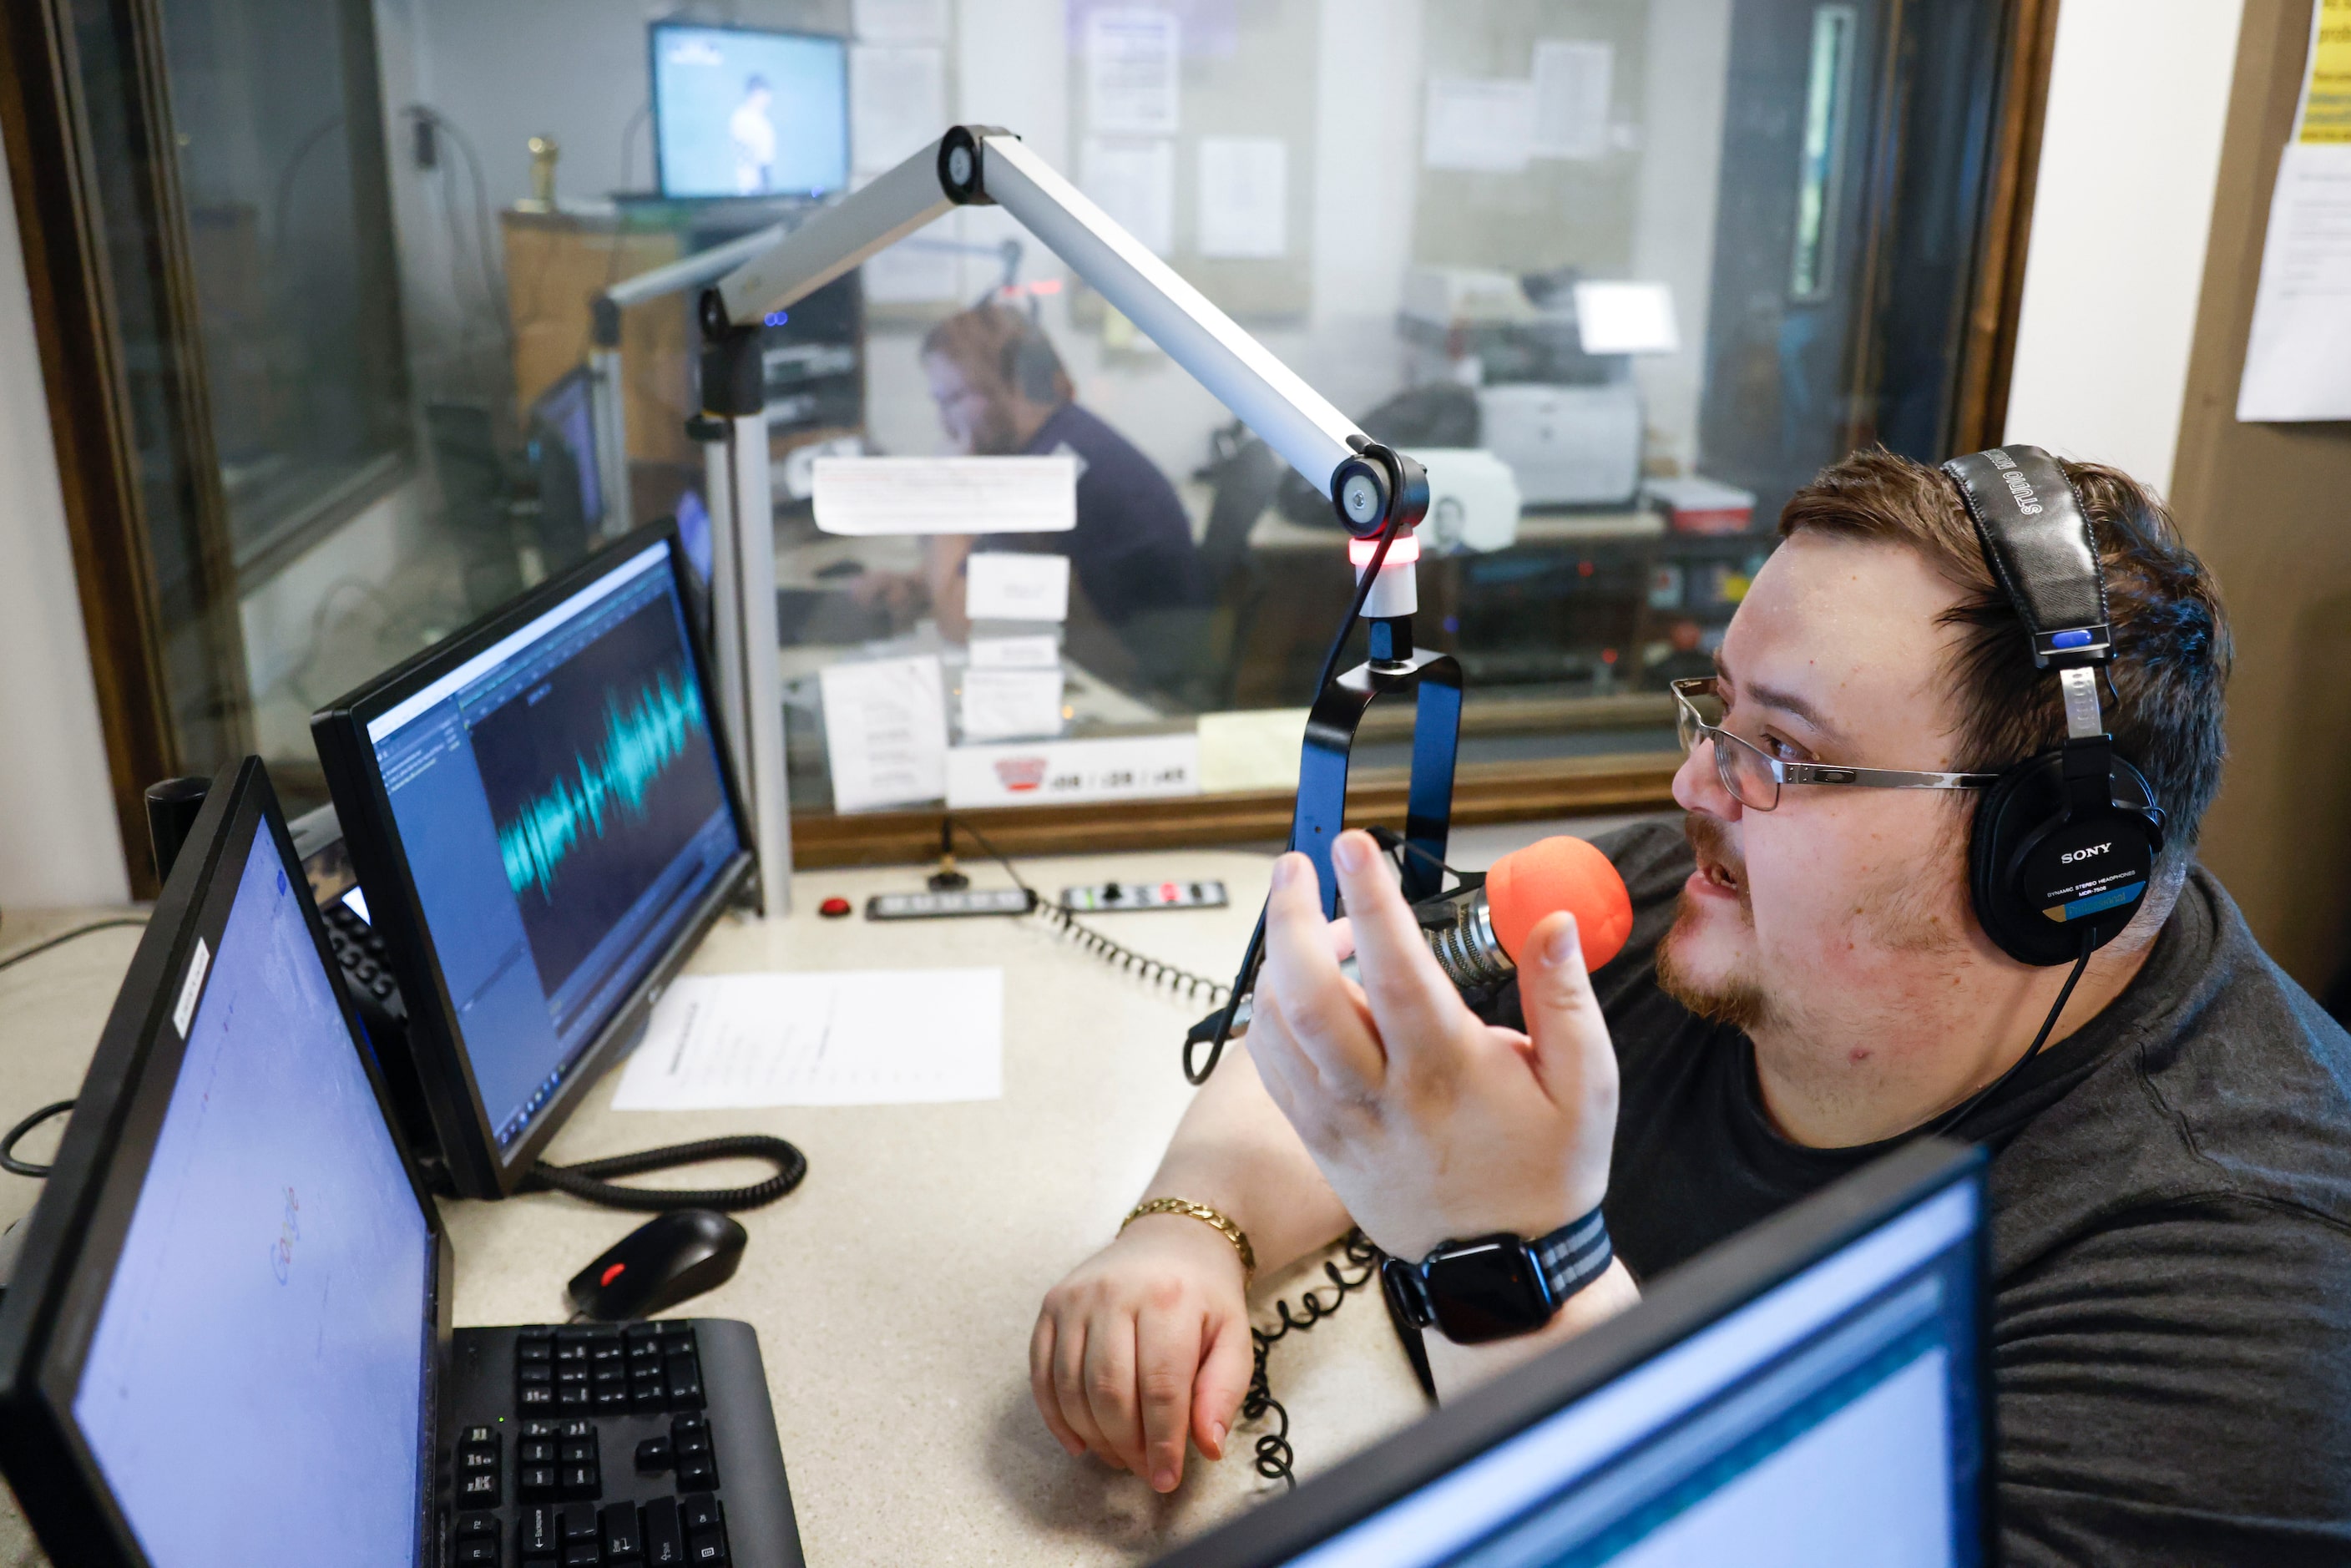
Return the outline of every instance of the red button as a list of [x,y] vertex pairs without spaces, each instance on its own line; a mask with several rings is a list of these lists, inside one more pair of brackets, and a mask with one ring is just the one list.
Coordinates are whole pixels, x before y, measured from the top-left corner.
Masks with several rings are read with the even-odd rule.
[[831,896],[822,901],[819,908],[820,915],[828,918],[844,917],[852,913],[852,905],[846,897]]

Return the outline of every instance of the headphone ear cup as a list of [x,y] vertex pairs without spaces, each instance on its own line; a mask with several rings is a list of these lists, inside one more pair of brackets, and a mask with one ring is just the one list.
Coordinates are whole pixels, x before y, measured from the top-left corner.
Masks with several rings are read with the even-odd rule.
[[2134,767],[2117,757],[2110,761],[2108,798],[2115,806],[2067,812],[2064,751],[2052,749],[2006,769],[1979,804],[1969,845],[1970,892],[1978,919],[1999,947],[2021,962],[2043,967],[2071,963],[2079,956],[2083,932],[2088,930],[2094,950],[2120,934],[2143,903],[2162,837],[2148,786]]

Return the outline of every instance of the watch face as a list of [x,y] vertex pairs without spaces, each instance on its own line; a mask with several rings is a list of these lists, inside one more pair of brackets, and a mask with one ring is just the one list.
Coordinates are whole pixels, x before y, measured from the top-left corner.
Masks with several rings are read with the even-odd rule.
[[1554,1308],[1531,1249],[1516,1236],[1497,1236],[1446,1245],[1424,1264],[1424,1279],[1437,1326],[1453,1342],[1463,1344],[1484,1343],[1533,1332],[1549,1323]]

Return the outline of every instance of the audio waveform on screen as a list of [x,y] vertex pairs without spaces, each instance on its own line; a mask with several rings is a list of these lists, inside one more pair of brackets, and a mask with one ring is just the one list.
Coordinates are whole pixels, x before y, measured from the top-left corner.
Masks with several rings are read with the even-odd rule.
[[698,686],[689,678],[664,670],[623,700],[606,695],[604,735],[593,757],[576,754],[572,770],[553,779],[497,830],[508,884],[517,896],[535,886],[542,898],[551,897],[554,876],[584,836],[602,840],[609,825],[622,818],[641,821],[646,814],[646,794],[666,768],[704,734],[705,721]]

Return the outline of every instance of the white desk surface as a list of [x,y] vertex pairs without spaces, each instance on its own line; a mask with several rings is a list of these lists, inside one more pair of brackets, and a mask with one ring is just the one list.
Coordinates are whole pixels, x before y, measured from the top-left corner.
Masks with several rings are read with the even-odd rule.
[[[736,1131],[773,1132],[799,1144],[810,1164],[800,1190],[744,1218],[752,1239],[737,1276],[674,1313],[741,1318],[758,1326],[807,1558],[811,1564],[1089,1564],[1137,1563],[1280,1490],[1252,1473],[1248,1426],[1237,1429],[1223,1464],[1192,1461],[1177,1493],[1159,1499],[1138,1479],[1064,1454],[1033,1414],[1025,1351],[1040,1297],[1064,1271],[1106,1241],[1140,1191],[1190,1093],[1177,1065],[1183,1031],[1205,1009],[1122,975],[1029,919],[877,925],[815,916],[821,898],[920,887],[923,868],[893,867],[799,873],[791,916],[769,923],[722,921],[692,962],[695,971],[1000,966],[1006,970],[1005,1097],[985,1103],[663,1113],[611,1112],[609,1079],[553,1144],[558,1164]],[[1288,1407],[1299,1475],[1307,1479],[1422,1414],[1422,1402],[1374,1290],[1271,1353],[1271,1386]],[[444,1202],[456,1259],[455,1321],[461,1325],[562,1320],[564,1281],[638,1220],[553,1194],[492,1203]],[[138,932],[96,935],[0,975],[0,1123],[76,1091]],[[1202,973],[1228,977],[1265,891],[1268,857],[1201,850],[1030,860],[1022,871],[1048,896],[1081,881],[1222,877],[1234,895],[1228,910],[1101,916],[1126,945]],[[0,1495],[0,1568],[46,1563],[9,1500]],[[11,915],[0,935],[0,953],[66,926],[69,917]],[[1322,1277],[1311,1268],[1259,1283],[1255,1319],[1270,1322],[1270,1301]],[[0,1226],[30,1208],[38,1184],[0,1174]],[[698,1186],[758,1178],[763,1166],[674,1174]],[[976,884],[997,885],[1001,873],[973,862]]]

